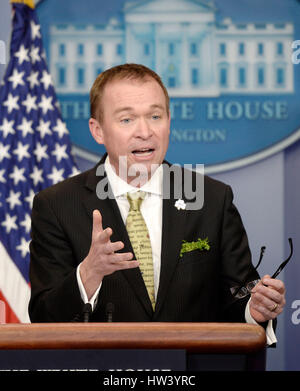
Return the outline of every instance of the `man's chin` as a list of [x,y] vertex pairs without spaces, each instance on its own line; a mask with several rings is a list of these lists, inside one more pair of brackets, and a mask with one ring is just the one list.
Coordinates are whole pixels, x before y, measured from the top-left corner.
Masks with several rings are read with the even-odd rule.
[[147,162],[143,161],[145,162],[136,162],[130,165],[128,169],[128,177],[136,177],[138,176],[144,179],[148,179],[149,180],[150,178],[156,170],[158,167],[160,165],[151,161]]
[[134,186],[139,187],[146,183],[148,181],[149,181],[152,176],[156,170],[159,166],[159,164],[151,161],[147,162],[143,161],[145,162],[135,162],[133,163],[129,166],[127,176],[128,174],[128,183],[132,184]]
[[120,178],[129,183],[133,182],[138,183],[136,182],[144,183],[148,181],[154,173],[161,163],[159,163],[153,159],[147,159],[134,156],[130,156],[130,159],[126,156],[119,157],[119,166],[117,172]]

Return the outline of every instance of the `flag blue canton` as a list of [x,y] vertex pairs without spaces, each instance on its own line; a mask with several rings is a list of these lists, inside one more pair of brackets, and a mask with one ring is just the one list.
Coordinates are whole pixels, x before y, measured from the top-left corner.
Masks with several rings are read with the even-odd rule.
[[29,283],[29,251],[31,220],[31,210],[34,195],[43,189],[57,183],[78,172],[71,154],[71,145],[68,131],[62,119],[52,80],[48,70],[42,43],[41,30],[34,10],[23,4],[14,4],[13,27],[10,52],[10,61],[0,88],[0,235],[0,239],[7,252],[22,274],[25,280]]

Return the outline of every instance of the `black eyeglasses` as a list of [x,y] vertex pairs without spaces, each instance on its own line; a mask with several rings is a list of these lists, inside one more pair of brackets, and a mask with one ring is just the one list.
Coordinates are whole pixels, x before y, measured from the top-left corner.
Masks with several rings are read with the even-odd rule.
[[287,259],[282,263],[271,277],[271,278],[275,278],[280,274],[283,269],[287,264],[291,258],[293,254],[293,243],[291,238],[289,238],[288,241],[289,241],[290,249],[290,253]]
[[[257,280],[251,281],[246,284],[247,285],[241,286],[237,286],[230,288],[230,290],[232,294],[235,298],[240,299],[246,297],[246,296],[251,294],[251,291],[260,280],[258,278]],[[291,238],[289,238],[290,253],[287,259],[283,262],[282,262],[278,268],[271,277],[272,278],[276,278],[281,272],[287,264],[291,258],[293,254],[293,243]],[[261,249],[259,260],[256,266],[255,265],[255,270],[258,268],[263,258],[266,247],[264,245]]]

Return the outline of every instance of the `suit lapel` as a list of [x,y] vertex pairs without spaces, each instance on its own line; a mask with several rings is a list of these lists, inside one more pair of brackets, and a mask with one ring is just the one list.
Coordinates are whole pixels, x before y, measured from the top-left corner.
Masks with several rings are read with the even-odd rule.
[[[105,174],[100,176],[96,176],[96,170],[102,164],[103,166],[106,156],[106,154],[95,169],[90,172],[86,185],[86,187],[90,190],[89,194],[83,202],[90,219],[92,220],[92,214],[93,210],[97,209],[101,212],[103,228],[111,227],[113,233],[111,238],[111,242],[120,241],[124,242],[124,248],[119,252],[130,252],[134,253],[124,224],[116,201],[113,195]],[[134,268],[120,271],[136,294],[137,297],[151,317],[153,314],[153,309],[139,268]],[[105,184],[104,189],[105,193],[109,196],[104,199],[97,198],[96,187],[102,179]]]
[[[170,179],[166,181],[170,184],[169,192],[170,196],[166,196],[166,193],[164,189],[163,210],[162,236],[161,259],[161,265],[160,280],[156,304],[155,317],[158,315],[162,307],[167,294],[169,285],[171,281],[176,267],[179,260],[179,255],[184,235],[184,230],[186,215],[186,211],[181,209],[179,210],[174,206],[178,198],[174,196],[174,181]],[[165,175],[169,175],[164,173],[164,184],[165,182]]]

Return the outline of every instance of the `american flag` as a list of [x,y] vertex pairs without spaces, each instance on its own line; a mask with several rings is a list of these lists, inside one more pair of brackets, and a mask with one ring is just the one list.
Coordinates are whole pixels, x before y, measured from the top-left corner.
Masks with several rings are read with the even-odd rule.
[[12,323],[17,322],[27,323],[29,320],[27,308],[30,295],[29,270],[29,251],[32,201],[35,194],[41,190],[79,172],[71,155],[71,146],[69,134],[65,124],[62,119],[52,80],[47,67],[42,42],[41,31],[33,4],[32,0],[26,0],[22,2],[12,2],[13,12],[13,21],[10,54],[10,58],[5,75],[0,87],[0,322]]

